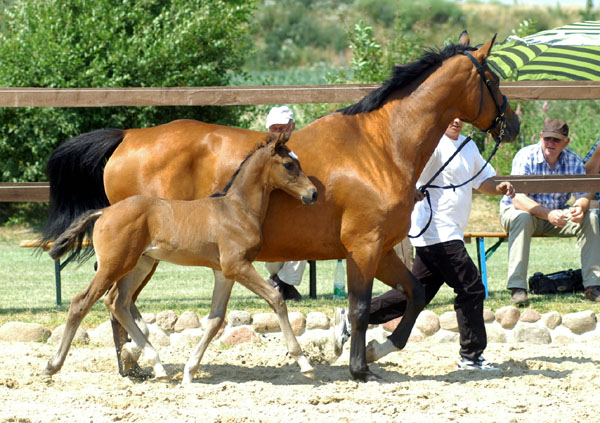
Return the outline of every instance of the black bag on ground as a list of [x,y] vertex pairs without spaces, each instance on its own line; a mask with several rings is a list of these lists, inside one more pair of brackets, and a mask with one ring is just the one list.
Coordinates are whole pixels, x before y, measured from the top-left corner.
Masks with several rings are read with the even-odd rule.
[[539,272],[534,273],[529,279],[529,289],[532,294],[557,294],[579,292],[585,291],[584,290],[582,279],[581,269],[574,270],[570,269],[569,270],[561,271],[545,275],[543,273]]

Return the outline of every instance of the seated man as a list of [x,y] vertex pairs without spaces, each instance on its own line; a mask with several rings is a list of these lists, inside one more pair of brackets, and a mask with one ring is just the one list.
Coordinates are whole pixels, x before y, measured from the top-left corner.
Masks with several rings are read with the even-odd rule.
[[[503,196],[500,205],[500,223],[508,233],[508,277],[507,288],[512,291],[511,303],[526,307],[529,303],[527,295],[527,276],[531,235],[572,236],[577,237],[577,244],[580,249],[583,282],[585,289],[585,297],[590,300],[600,302],[600,238],[597,212],[589,212],[590,200],[584,193],[574,193],[576,199],[571,207],[566,207],[571,193],[551,193],[527,194],[519,193],[513,199]],[[552,119],[546,123],[540,135],[540,142],[523,148],[513,158],[512,175],[586,174],[584,164],[579,156],[566,147],[570,141],[568,134],[568,125],[560,119]]]

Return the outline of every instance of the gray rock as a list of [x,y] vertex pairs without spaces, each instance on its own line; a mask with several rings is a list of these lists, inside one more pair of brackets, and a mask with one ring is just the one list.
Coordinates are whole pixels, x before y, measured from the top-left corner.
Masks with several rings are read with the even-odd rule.
[[189,328],[191,329],[186,329],[179,333],[175,332],[169,336],[170,340],[170,344],[176,346],[191,347],[195,347],[200,341],[204,333],[203,329],[199,328]]
[[254,330],[258,333],[262,333],[275,332],[280,330],[278,319],[274,313],[257,313],[253,315],[253,319],[252,325]]
[[505,343],[507,342],[507,339],[505,331],[500,324],[495,321],[491,323],[486,324],[486,328],[487,338],[488,342]]
[[306,319],[303,313],[299,312],[288,312],[288,318],[294,334],[297,336],[301,335],[304,331],[306,326]]
[[245,311],[236,310],[232,310],[228,315],[227,319],[230,326],[234,327],[248,325],[252,325],[252,316],[249,312]]
[[180,332],[186,329],[200,328],[200,321],[196,313],[188,310],[183,312],[176,321],[174,328],[175,332]]
[[531,323],[520,323],[514,330],[513,334],[516,341],[529,343],[536,344],[548,344],[552,342],[552,338],[550,332],[547,328],[540,325],[535,324]]
[[173,332],[175,329],[175,325],[177,321],[178,317],[174,311],[170,310],[166,310],[159,312],[156,316],[156,325],[164,331],[167,332]]
[[563,316],[562,321],[563,325],[569,329],[576,334],[581,334],[591,330],[595,329],[596,325],[596,316],[594,312],[590,310],[574,313],[570,313]]
[[309,312],[306,317],[306,330],[321,329],[327,330],[333,323],[333,319],[330,323],[329,317],[325,313],[321,312]]
[[535,310],[531,308],[526,308],[521,314],[519,321],[529,323],[534,323],[538,321],[541,317],[539,313]]
[[114,342],[111,321],[105,321],[95,328],[95,329],[88,331],[91,343],[96,344],[103,346],[114,346]]
[[426,336],[430,336],[436,333],[440,328],[440,320],[437,315],[433,312],[429,310],[423,310],[419,315],[416,320],[415,327],[420,330],[422,334]]
[[43,325],[35,323],[15,322],[6,322],[0,329],[0,340],[3,341],[30,342],[46,342],[51,335],[51,330]]
[[142,319],[147,323],[155,323],[156,321],[156,317],[154,313],[141,313]]
[[[87,331],[83,328],[80,325],[77,330],[73,339],[72,343],[76,343],[87,344],[91,341]],[[55,329],[48,340],[48,343],[52,344],[56,344],[60,343],[63,337],[64,331],[67,324],[62,324]]]
[[454,332],[458,332],[458,324],[456,314],[457,313],[453,311],[449,311],[442,314],[439,318],[440,327],[445,330]]
[[555,328],[551,333],[552,337],[552,342],[559,344],[567,344],[571,343],[575,341],[575,335],[566,327],[561,325]]
[[485,324],[486,323],[491,323],[495,321],[495,315],[492,311],[492,310],[485,308],[483,314]]
[[541,318],[542,322],[550,329],[554,329],[558,327],[562,322],[562,318],[560,314],[556,311],[552,311],[542,315]]
[[520,312],[516,307],[512,306],[506,306],[501,308],[496,311],[496,320],[503,328],[507,329],[514,328],[518,322],[520,317]]
[[[166,346],[170,345],[170,340],[168,335],[156,324],[149,324],[148,326],[149,332],[148,339],[152,345],[156,346],[158,345],[162,346]],[[158,321],[158,315],[157,318]]]
[[259,342],[259,338],[254,331],[251,326],[247,325],[248,326],[239,326],[233,327],[228,330],[226,330],[221,339],[221,343],[225,345],[236,345],[249,342]]
[[453,343],[458,342],[459,338],[459,334],[457,332],[444,329],[440,329],[437,333],[433,335],[431,339],[436,342],[439,343]]

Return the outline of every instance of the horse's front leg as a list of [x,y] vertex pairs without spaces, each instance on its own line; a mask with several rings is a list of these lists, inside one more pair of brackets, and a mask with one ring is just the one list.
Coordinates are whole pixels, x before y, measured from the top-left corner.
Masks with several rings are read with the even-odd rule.
[[250,262],[241,260],[222,258],[221,263],[222,271],[226,278],[233,279],[237,281],[267,301],[276,314],[290,355],[294,358],[300,367],[302,375],[314,380],[314,370],[305,356],[294,334],[289,321],[287,307],[279,291],[270,285],[263,279]]
[[351,333],[350,356],[350,372],[355,379],[365,381],[378,380],[379,378],[369,370],[367,365],[365,344],[366,340],[366,331],[368,327],[370,305],[372,293],[373,278],[377,261],[377,248],[358,251],[351,251],[348,255],[346,260],[347,264],[347,276],[349,296],[349,317],[352,329]]
[[425,306],[426,300],[425,295],[425,291],[422,285],[412,274],[406,267],[395,251],[392,249],[383,257],[379,264],[376,275],[378,279],[394,288],[402,290],[407,298],[407,303],[405,312],[400,323],[394,331],[384,343],[380,343],[375,340],[371,341],[367,347],[366,354],[367,362],[373,362],[392,352],[400,350],[404,348],[419,314]]

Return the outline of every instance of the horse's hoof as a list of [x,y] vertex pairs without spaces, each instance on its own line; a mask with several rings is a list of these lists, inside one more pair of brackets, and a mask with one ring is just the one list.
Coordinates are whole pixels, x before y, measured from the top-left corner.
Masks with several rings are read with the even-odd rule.
[[309,379],[314,380],[315,378],[314,369],[310,369],[310,370],[301,371],[301,374]]
[[369,370],[366,371],[359,374],[355,374],[353,375],[355,380],[362,382],[379,382],[383,380],[383,379],[375,374]]
[[136,363],[128,370],[123,372],[121,376],[129,378],[139,381],[144,381],[154,377],[150,370],[145,370]]

